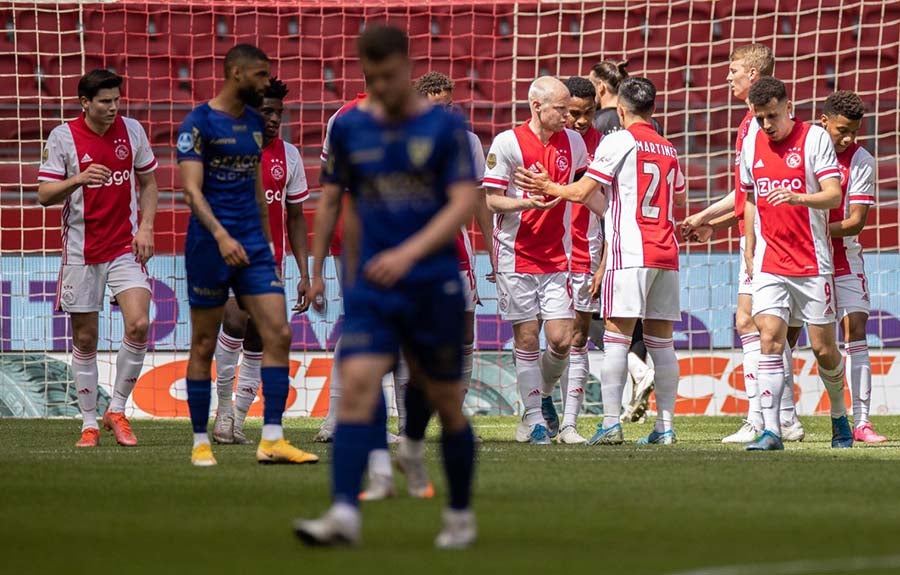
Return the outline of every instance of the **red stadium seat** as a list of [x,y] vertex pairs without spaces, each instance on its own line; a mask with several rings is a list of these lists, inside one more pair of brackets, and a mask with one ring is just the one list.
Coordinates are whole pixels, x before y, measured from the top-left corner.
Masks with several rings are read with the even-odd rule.
[[0,101],[6,101],[17,102],[23,99],[30,99],[38,96],[38,80],[36,74],[36,63],[33,57],[25,55],[16,55],[9,53],[0,56]]
[[[896,3],[886,2],[884,3],[874,3],[866,5],[859,21],[859,26],[854,32],[853,41],[863,49],[884,49],[891,47],[888,51],[892,51],[895,56],[898,52],[897,45],[900,41],[900,6],[896,6]],[[843,42],[842,48],[847,46]]]
[[124,77],[123,95],[126,100],[132,102],[174,102],[189,103],[193,101],[191,93],[191,79],[192,75],[190,61],[186,59],[172,58],[165,56],[126,56],[122,73]]
[[792,59],[788,70],[779,70],[778,77],[787,84],[789,95],[794,102],[799,102],[807,100],[823,100],[833,90],[828,86],[830,78],[827,70],[833,70],[833,64],[829,64],[824,58],[818,59],[811,57]]
[[793,34],[777,37],[775,45],[775,50],[776,61],[800,56],[833,52],[838,44],[838,40],[841,35],[850,35],[852,30],[852,19],[842,10],[831,9],[821,11],[817,13],[808,13],[792,18]]
[[712,44],[708,52],[698,52],[693,55],[686,74],[691,101],[700,104],[725,104],[732,100],[731,90],[727,82],[729,70],[731,48],[728,43],[719,43]]
[[16,51],[30,53],[81,53],[81,25],[79,12],[71,7],[44,7],[38,5],[34,7],[23,7],[15,10],[14,30],[16,42]]
[[708,43],[712,41],[711,13],[707,3],[682,1],[684,2],[673,2],[668,5],[651,5],[647,16],[649,27],[648,47],[667,47],[686,51],[688,45],[692,46],[703,43]]
[[635,54],[633,58],[629,58],[629,74],[646,77],[652,81],[659,93],[673,93],[684,89],[685,85],[684,81],[686,66],[685,62],[679,58],[679,54],[675,52],[657,52],[646,51]]
[[85,55],[83,65],[81,55],[71,55],[69,56],[49,56],[42,59],[41,64],[43,75],[42,87],[46,94],[55,97],[71,98],[74,102],[77,98],[77,84],[84,73],[89,70],[106,68],[120,73],[124,68],[124,63],[117,55],[107,55],[103,57],[91,55]]
[[261,46],[264,42],[269,42],[281,37],[288,31],[282,28],[279,14],[274,9],[265,7],[255,7],[253,8],[238,8],[233,19],[235,43],[249,43]]
[[864,100],[868,102],[875,101],[892,103],[896,105],[900,96],[900,86],[898,86],[898,61],[896,55],[892,55],[887,51],[870,51],[845,55],[841,57],[838,66],[837,89],[847,89],[857,91]]
[[714,16],[716,25],[721,32],[721,39],[733,39],[736,43],[749,40],[758,41],[764,41],[771,40],[775,35],[778,24],[776,13],[778,9],[778,0],[762,0],[754,2],[746,2],[742,0],[724,0],[716,3]]

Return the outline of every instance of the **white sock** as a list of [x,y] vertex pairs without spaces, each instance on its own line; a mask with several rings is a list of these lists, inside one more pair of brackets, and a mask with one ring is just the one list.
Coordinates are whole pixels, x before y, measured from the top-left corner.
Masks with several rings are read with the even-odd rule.
[[193,433],[193,447],[195,448],[202,444],[210,445],[210,441],[208,435],[205,431],[201,433]]
[[338,359],[341,342],[341,338],[338,338],[334,348],[333,359],[333,363],[331,372],[329,394],[329,407],[326,420],[334,422],[336,418],[337,411],[341,396],[341,383],[339,369],[339,363]]
[[632,352],[629,352],[627,358],[627,368],[629,373],[636,383],[640,381],[649,369],[649,366],[636,354]]
[[517,383],[524,410],[524,420],[527,425],[532,426],[537,424],[546,425],[541,410],[541,395],[542,379],[539,361],[540,351],[528,351],[515,349]]
[[264,424],[262,431],[262,439],[266,441],[277,441],[283,438],[283,426],[276,424]]
[[654,394],[655,392],[658,413],[654,428],[658,432],[664,432],[673,430],[673,418],[677,396],[677,392],[680,371],[677,357],[675,353],[673,338],[659,338],[651,336],[645,333],[643,337],[646,348],[653,361],[655,373],[654,381],[655,385]]
[[369,473],[388,477],[392,477],[392,469],[391,464],[390,451],[386,449],[374,449],[370,451],[368,461]]
[[124,413],[127,399],[131,394],[142,370],[147,347],[147,342],[139,343],[125,337],[117,353],[116,366],[116,375],[114,385],[113,397],[110,403],[109,410],[114,413]]
[[398,415],[398,432],[402,435],[405,430],[407,412],[405,402],[406,392],[408,388],[410,376],[408,364],[401,353],[396,367],[393,373],[395,401]]
[[465,389],[468,389],[471,381],[473,371],[474,349],[473,343],[462,346],[462,373],[461,378]]
[[569,354],[568,350],[564,353],[557,352],[549,344],[546,349],[540,356],[540,364],[542,379],[542,396],[550,396],[568,363]]
[[72,366],[74,377],[74,382],[78,396],[78,404],[83,417],[82,431],[89,428],[99,429],[96,412],[98,392],[98,371],[96,359],[96,351],[88,353],[83,352],[73,346],[72,357]]
[[747,419],[758,429],[762,429],[764,424],[760,399],[760,386],[757,373],[760,356],[760,336],[758,332],[740,335],[743,354],[743,364],[744,383],[749,405]]
[[845,348],[849,365],[853,416],[855,426],[860,427],[867,424],[870,410],[871,378],[871,364],[866,340],[861,340],[848,343]]
[[622,398],[628,374],[627,369],[627,359],[632,339],[628,336],[607,330],[604,334],[603,341],[605,353],[601,370],[601,392],[604,412],[603,427],[608,428],[619,423],[622,407]]
[[243,424],[248,412],[256,398],[261,382],[261,372],[262,352],[247,351],[245,350],[242,357],[240,369],[237,376],[237,388],[235,393],[234,410],[236,420]]
[[794,386],[793,363],[792,359],[793,351],[791,346],[785,345],[785,350],[783,355],[784,371],[784,378],[783,391],[780,409],[780,415],[782,424],[791,425],[796,421],[796,410],[794,394]]
[[826,369],[820,364],[818,366],[820,378],[824,385],[829,396],[831,407],[831,418],[838,418],[846,415],[847,411],[844,396],[845,361],[842,355],[839,365],[830,370]]
[[757,371],[760,394],[760,400],[765,429],[781,437],[780,414],[780,404],[783,393],[784,377],[784,368],[783,355],[775,354],[760,354]]
[[217,396],[218,400],[217,415],[226,415],[232,413],[232,400],[236,367],[241,351],[243,339],[233,338],[220,330],[215,352]]
[[568,426],[575,426],[584,401],[584,393],[589,372],[589,361],[587,345],[580,347],[571,347],[568,366],[560,379],[561,386],[563,391],[564,407],[564,413],[561,428]]

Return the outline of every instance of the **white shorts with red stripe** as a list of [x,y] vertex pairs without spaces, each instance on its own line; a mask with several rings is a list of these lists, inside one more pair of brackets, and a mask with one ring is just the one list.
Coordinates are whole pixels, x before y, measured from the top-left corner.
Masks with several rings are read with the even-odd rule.
[[574,309],[579,312],[592,313],[600,313],[600,305],[599,298],[592,298],[591,293],[593,274],[572,272],[570,276]]
[[759,272],[753,275],[753,294],[752,316],[764,314],[779,317],[790,326],[798,326],[800,322],[815,325],[826,325],[836,322],[836,309],[835,292],[832,274],[803,277],[791,277]]
[[497,272],[496,277],[498,304],[502,318],[515,324],[538,319],[546,320],[574,318],[574,314],[568,272],[540,274],[527,274],[511,272]]
[[127,252],[110,262],[99,264],[63,264],[60,271],[57,289],[56,309],[72,313],[81,313],[98,312],[102,310],[104,297],[107,286],[113,298],[123,291],[134,288],[139,288],[151,291],[149,279],[145,266],[135,260],[135,256]]
[[463,287],[463,294],[465,302],[465,312],[474,312],[480,301],[477,291],[477,284],[475,274],[473,269],[460,269],[460,277]]
[[863,313],[869,316],[870,310],[870,300],[867,283],[867,279],[865,273],[838,276],[834,278],[837,307],[837,319],[841,320],[851,313]]
[[680,288],[678,271],[655,268],[627,268],[619,270],[607,270],[604,275],[601,293],[602,315],[606,318],[638,318],[654,320],[681,321],[680,300]]
[[738,295],[753,295],[752,279],[748,274],[744,257],[745,237],[741,236],[740,240],[739,261],[739,272]]

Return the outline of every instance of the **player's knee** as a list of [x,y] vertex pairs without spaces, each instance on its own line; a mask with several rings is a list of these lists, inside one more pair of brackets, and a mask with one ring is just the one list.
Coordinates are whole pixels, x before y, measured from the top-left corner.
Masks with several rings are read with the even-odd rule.
[[245,338],[246,333],[246,317],[242,312],[236,317],[226,313],[223,319],[222,329],[225,334],[236,339],[241,339]]
[[247,330],[243,340],[243,348],[245,351],[256,352],[263,352],[263,343],[261,338],[255,330]]
[[555,334],[551,337],[549,334],[547,338],[548,347],[549,347],[559,354],[567,354],[572,343],[572,332],[565,333]]
[[149,318],[145,316],[141,316],[126,323],[126,337],[132,341],[138,342],[142,343],[146,341],[150,325]]
[[73,346],[83,353],[91,353],[95,352],[97,348],[98,334],[97,329],[82,329],[73,335]]
[[282,325],[270,326],[264,330],[260,330],[260,334],[262,341],[262,345],[268,352],[280,354],[282,353],[286,354],[289,351],[292,335],[290,327],[285,321]]
[[760,345],[762,354],[777,355],[783,354],[785,346],[785,342],[783,339],[779,339],[776,334],[768,333],[760,333]]
[[577,329],[573,334],[571,340],[571,347],[580,348],[586,346],[588,341],[587,334]]
[[537,351],[539,348],[539,339],[537,334],[528,333],[519,335],[515,341],[515,345],[517,349],[528,351]]
[[218,336],[217,334],[197,333],[195,332],[192,340],[191,351],[191,355],[202,361],[211,361],[214,355]]
[[757,327],[751,314],[739,309],[736,314],[735,319],[736,328],[739,334],[742,335],[758,331]]

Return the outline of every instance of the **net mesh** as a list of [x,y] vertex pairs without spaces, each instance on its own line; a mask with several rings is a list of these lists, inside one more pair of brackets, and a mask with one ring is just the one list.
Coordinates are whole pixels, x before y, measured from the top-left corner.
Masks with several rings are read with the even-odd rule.
[[[5,362],[24,367],[0,380],[6,403],[35,405],[31,412],[0,407],[17,414],[50,415],[67,413],[69,328],[65,316],[53,311],[60,246],[60,208],[41,208],[36,201],[36,176],[43,143],[52,128],[79,113],[76,84],[83,72],[105,66],[125,76],[123,113],[141,122],[161,163],[156,175],[161,191],[156,228],[157,257],[149,265],[153,280],[151,351],[140,387],[145,397],[129,408],[143,415],[186,414],[179,380],[189,336],[183,264],[179,258],[188,214],[177,187],[173,134],[191,107],[212,97],[221,85],[223,54],[238,41],[257,44],[272,57],[275,73],[289,86],[283,137],[300,148],[312,188],[317,187],[318,158],[327,118],[364,88],[354,42],[366,23],[387,22],[409,30],[415,77],[434,69],[456,80],[455,98],[486,147],[494,135],[528,118],[527,88],[537,75],[585,75],[600,58],[628,59],[630,73],[649,76],[659,89],[656,118],[680,153],[689,184],[689,210],[696,210],[727,193],[732,180],[733,139],[746,105],[733,99],[725,80],[731,50],[752,41],[770,45],[776,54],[776,76],[787,81],[798,118],[817,119],[825,97],[836,88],[856,90],[868,106],[859,141],[878,158],[878,204],[871,212],[862,239],[867,255],[873,312],[869,326],[871,347],[884,351],[900,344],[898,222],[900,6],[896,2],[820,0],[709,1],[508,2],[447,0],[443,2],[302,2],[210,2],[8,3],[0,8],[0,210],[2,261],[0,281],[0,346]],[[727,380],[729,373],[714,375],[714,354],[736,347],[733,317],[737,256],[736,232],[722,235],[708,245],[685,245],[682,260],[682,308],[686,311],[675,336],[683,357],[696,359],[700,375]],[[489,269],[485,254],[478,259],[479,286],[485,306],[478,309],[476,383],[471,408],[488,413],[515,411],[515,383],[507,355],[492,353],[511,347],[511,328],[497,319],[493,287],[482,279]],[[318,351],[331,348],[339,331],[340,309],[336,282],[330,281],[330,313],[293,317],[297,414],[322,414],[328,362]],[[110,380],[123,328],[116,308],[101,316],[101,379]],[[29,382],[29,402],[12,396],[18,380]],[[717,413],[730,391],[713,390]],[[471,227],[477,249],[484,248],[475,226]],[[291,263],[289,286],[298,273]]]

